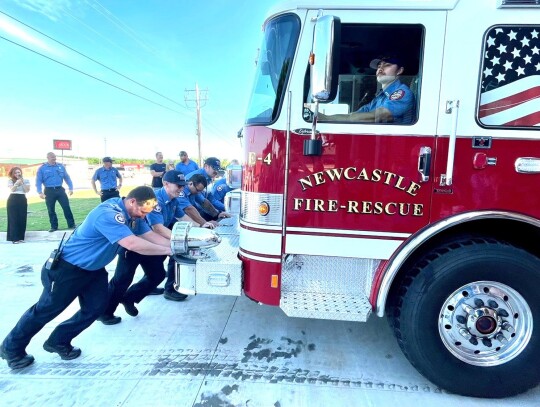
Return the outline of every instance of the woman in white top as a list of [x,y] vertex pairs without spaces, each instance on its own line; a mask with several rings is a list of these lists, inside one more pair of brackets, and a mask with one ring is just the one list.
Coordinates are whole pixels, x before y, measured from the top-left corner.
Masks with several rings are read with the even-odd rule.
[[26,194],[30,189],[30,181],[23,178],[22,170],[18,167],[12,167],[8,174],[9,178],[8,183],[8,187],[11,193],[10,194],[7,201],[7,241],[11,241],[15,244],[20,243],[24,243],[25,234],[27,222],[27,211],[28,207]]

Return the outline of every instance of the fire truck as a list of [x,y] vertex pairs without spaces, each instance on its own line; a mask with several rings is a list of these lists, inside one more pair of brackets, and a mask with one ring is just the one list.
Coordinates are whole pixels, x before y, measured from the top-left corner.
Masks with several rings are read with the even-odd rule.
[[[189,294],[245,295],[258,303],[279,306],[287,316],[365,322],[371,314],[387,318],[406,357],[423,376],[447,391],[475,397],[501,398],[521,393],[540,383],[540,130],[540,2],[533,0],[299,0],[272,11],[263,26],[263,38],[243,132],[244,155],[242,167],[228,170],[230,181],[239,180],[239,218],[217,228],[218,238],[197,238],[195,230],[178,223],[173,238],[177,261],[177,290]],[[368,101],[382,94],[392,103],[408,97],[411,120],[401,122],[390,107],[390,116],[373,114],[369,118],[357,114]],[[377,78],[380,61],[399,62],[399,70],[390,80],[399,80],[401,87],[389,94]]]

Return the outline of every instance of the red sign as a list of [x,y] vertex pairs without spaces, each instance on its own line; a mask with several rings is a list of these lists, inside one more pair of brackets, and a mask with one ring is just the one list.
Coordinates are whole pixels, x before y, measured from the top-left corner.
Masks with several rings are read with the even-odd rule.
[[71,150],[72,148],[72,140],[53,140],[53,149],[60,150]]

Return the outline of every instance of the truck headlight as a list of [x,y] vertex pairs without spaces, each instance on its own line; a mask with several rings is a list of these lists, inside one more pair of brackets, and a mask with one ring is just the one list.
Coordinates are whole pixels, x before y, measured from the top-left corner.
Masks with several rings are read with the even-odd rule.
[[194,259],[205,257],[203,249],[217,246],[221,241],[221,237],[214,231],[206,228],[194,227],[193,228],[190,222],[177,222],[172,228],[170,244],[173,253],[173,257],[179,256]]
[[241,187],[242,173],[242,166],[240,165],[229,165],[226,169],[226,175],[225,173],[227,184],[231,189],[236,189]]

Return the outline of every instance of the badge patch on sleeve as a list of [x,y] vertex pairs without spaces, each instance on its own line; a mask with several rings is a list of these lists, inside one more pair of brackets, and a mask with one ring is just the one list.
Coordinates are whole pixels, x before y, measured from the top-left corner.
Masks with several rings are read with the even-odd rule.
[[389,99],[394,101],[402,99],[405,95],[405,91],[401,89],[398,89],[390,95]]
[[115,215],[115,219],[118,223],[123,224],[125,224],[125,219],[123,215],[119,213]]
[[160,213],[162,210],[161,206],[158,204],[154,209],[155,212]]

